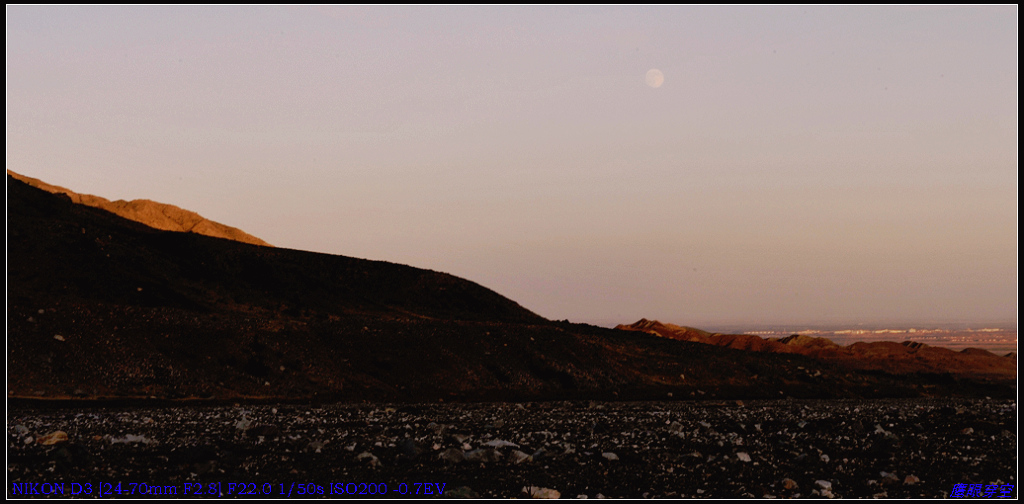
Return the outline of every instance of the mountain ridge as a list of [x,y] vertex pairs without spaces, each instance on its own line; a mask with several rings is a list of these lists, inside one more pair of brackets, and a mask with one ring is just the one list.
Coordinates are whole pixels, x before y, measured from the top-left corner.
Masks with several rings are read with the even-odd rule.
[[19,174],[7,169],[7,175],[32,186],[54,194],[63,194],[69,197],[72,202],[106,210],[120,216],[160,230],[197,233],[202,235],[222,238],[262,246],[273,247],[270,244],[237,228],[206,219],[197,213],[172,205],[145,199],[111,201],[103,197],[87,194],[80,194],[63,187],[50,184],[38,179]]
[[660,337],[756,352],[798,354],[822,360],[837,362],[852,369],[894,371],[903,373],[916,372],[945,373],[950,372],[963,376],[1002,376],[1016,378],[1016,358],[1009,356],[1001,357],[982,349],[968,348],[959,352],[914,341],[894,342],[887,341],[858,342],[845,346],[839,345],[826,338],[795,334],[782,338],[768,338],[747,334],[730,334],[712,333],[689,327],[667,324],[643,318],[632,324],[619,324],[615,329],[644,332]]

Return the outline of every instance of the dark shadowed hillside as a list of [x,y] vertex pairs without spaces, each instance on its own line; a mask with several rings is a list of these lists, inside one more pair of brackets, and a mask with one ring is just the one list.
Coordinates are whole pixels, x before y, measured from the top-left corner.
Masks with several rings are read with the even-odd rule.
[[514,302],[472,282],[446,274],[396,264],[300,251],[255,246],[188,233],[159,231],[88,206],[73,204],[68,198],[36,190],[8,177],[8,294],[13,297],[77,299],[131,306],[184,308],[201,312],[230,311],[280,313],[294,316],[313,312],[323,315],[362,313],[396,317],[529,322],[543,320]]
[[8,396],[19,398],[88,398],[249,399],[446,400],[564,398],[859,397],[953,394],[1013,395],[1013,383],[969,381],[931,372],[894,376],[882,372],[853,370],[800,355],[755,353],[578,324],[552,322],[475,283],[446,274],[384,262],[253,245],[188,233],[161,231],[26,185],[8,176]]

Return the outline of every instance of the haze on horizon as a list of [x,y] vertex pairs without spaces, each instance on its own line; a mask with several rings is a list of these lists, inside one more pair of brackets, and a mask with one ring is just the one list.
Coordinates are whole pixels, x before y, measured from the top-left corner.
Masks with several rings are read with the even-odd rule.
[[683,325],[1010,321],[1017,318],[1017,7],[688,7],[231,7],[7,6],[7,168],[79,192],[115,199],[146,198],[186,208],[280,246],[407,264],[449,273],[481,283],[547,318],[604,324],[629,323],[643,317]]

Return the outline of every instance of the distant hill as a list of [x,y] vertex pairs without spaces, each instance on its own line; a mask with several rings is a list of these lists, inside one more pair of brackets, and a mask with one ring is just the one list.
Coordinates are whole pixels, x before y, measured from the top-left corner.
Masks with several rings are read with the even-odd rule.
[[639,331],[667,338],[757,352],[798,354],[840,363],[849,368],[867,370],[883,370],[895,373],[927,372],[932,373],[949,373],[964,377],[999,377],[1016,378],[1016,362],[1013,356],[998,356],[982,349],[970,348],[958,352],[917,342],[859,342],[846,346],[840,346],[828,339],[795,334],[784,338],[762,338],[756,335],[711,333],[697,329],[642,319],[632,324],[616,326],[621,330]]
[[51,193],[68,195],[72,202],[100,208],[125,218],[162,230],[197,233],[202,235],[223,238],[241,242],[264,246],[272,245],[239,229],[209,220],[192,211],[184,210],[178,207],[145,199],[110,201],[102,197],[86,194],[80,194],[65,188],[49,184],[38,179],[18,174],[8,169],[7,175],[28,184]]
[[883,397],[945,394],[1014,396],[1015,381],[966,381],[922,374],[864,373],[799,354],[757,353],[586,325],[549,321],[484,286],[448,274],[391,263],[256,245],[193,233],[160,230],[95,207],[75,203],[70,196],[40,190],[9,176],[7,182],[7,379],[9,400],[143,400],[337,400],[440,401],[598,398],[611,399],[834,397]]

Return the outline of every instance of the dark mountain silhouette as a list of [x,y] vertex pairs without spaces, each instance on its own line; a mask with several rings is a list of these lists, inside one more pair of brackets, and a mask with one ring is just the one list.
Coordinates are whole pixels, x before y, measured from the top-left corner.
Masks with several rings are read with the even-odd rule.
[[924,394],[1013,395],[1015,382],[970,381],[930,374],[898,375],[848,369],[802,355],[756,353],[579,324],[549,321],[481,285],[450,275],[391,263],[248,244],[186,232],[161,231],[9,178],[8,183],[8,398],[133,398],[247,400],[435,400],[590,398],[644,399],[674,397],[820,397],[909,396]]
[[207,312],[244,310],[299,314],[301,310],[337,314],[357,312],[393,316],[526,322],[543,320],[514,302],[477,284],[445,274],[390,263],[284,249],[253,246],[187,233],[161,232],[86,206],[73,204],[65,198],[30,190],[9,180],[8,203],[9,270],[10,295],[54,295],[128,305],[183,308]]

